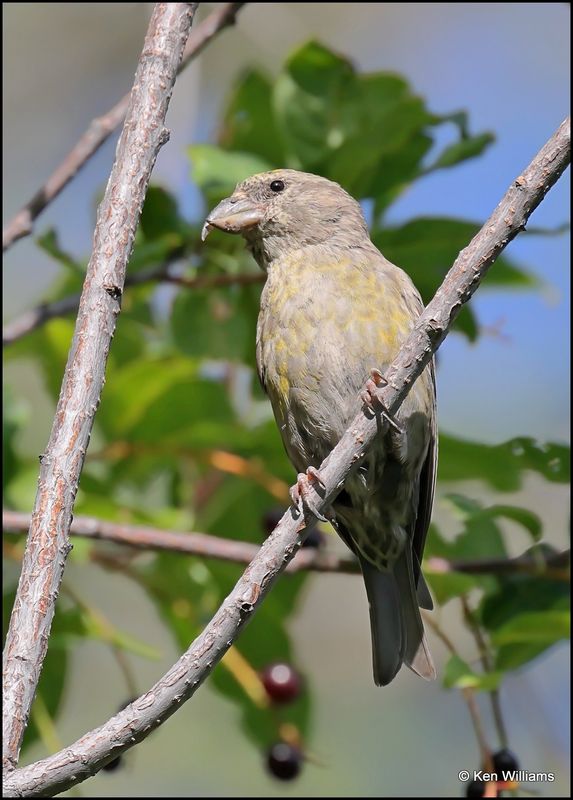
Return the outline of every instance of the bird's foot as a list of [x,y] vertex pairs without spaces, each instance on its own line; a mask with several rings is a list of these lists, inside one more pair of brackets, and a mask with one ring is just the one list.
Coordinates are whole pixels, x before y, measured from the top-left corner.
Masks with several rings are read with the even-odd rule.
[[379,391],[380,387],[388,385],[388,381],[378,369],[373,368],[370,372],[371,378],[367,380],[365,387],[361,394],[361,398],[364,404],[372,414],[380,414],[388,423],[393,428],[398,432],[402,434],[402,429],[392,417],[387,410],[379,396]]
[[319,472],[316,468],[309,466],[306,472],[297,474],[297,483],[291,487],[289,492],[292,502],[298,510],[300,517],[304,516],[304,506],[320,521],[327,522],[327,518],[317,510],[315,499],[312,491],[317,492],[317,487],[324,489],[325,487]]

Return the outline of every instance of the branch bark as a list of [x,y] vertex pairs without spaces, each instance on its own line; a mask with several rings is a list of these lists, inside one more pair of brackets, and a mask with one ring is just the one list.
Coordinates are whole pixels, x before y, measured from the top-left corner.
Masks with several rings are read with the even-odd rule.
[[[7,250],[14,242],[32,233],[34,221],[40,214],[60,193],[124,120],[129,106],[130,94],[129,92],[121,100],[102,116],[93,120],[69,153],[51,175],[46,182],[7,224],[3,230],[3,251]],[[200,54],[211,40],[223,30],[235,23],[237,13],[245,3],[241,2],[232,2],[219,5],[190,35],[180,64],[179,71]]]
[[160,148],[169,139],[164,122],[175,79],[196,6],[188,3],[160,3],[155,6],[136,73],[125,124],[104,198],[98,210],[92,255],[88,266],[73,338],[48,446],[42,458],[37,492],[20,579],[4,650],[3,761],[6,770],[13,769],[17,763],[22,739],[44,659],[56,600],[70,546],[69,531],[76,492],[105,376],[105,367],[122,295],[126,268],[150,174]]
[[[73,519],[70,535],[95,540],[106,541],[144,551],[166,551],[222,560],[240,564],[249,564],[259,552],[259,546],[250,542],[224,538],[204,533],[192,532],[186,533],[147,526],[118,523],[85,516],[78,516]],[[430,573],[441,574],[456,572],[471,574],[541,574],[558,579],[567,580],[569,574],[570,550],[550,554],[543,560],[526,555],[514,558],[459,560],[453,561],[432,556],[424,561],[424,569]],[[284,570],[288,573],[294,573],[304,570],[326,573],[360,574],[360,569],[357,560],[352,557],[339,556],[314,548],[300,550]],[[28,530],[30,522],[30,514],[3,509],[3,530],[8,533],[22,533]]]
[[[140,741],[173,714],[180,705],[192,696],[235,640],[279,575],[293,558],[302,543],[301,531],[317,519],[306,507],[303,519],[290,507],[207,626],[172,668],[147,692],[102,726],[86,734],[72,745],[59,753],[8,775],[4,790],[5,796],[43,796],[60,792],[82,781],[99,770],[103,765]],[[512,185],[492,215],[468,246],[462,251],[386,374],[388,384],[378,393],[389,414],[394,414],[444,338],[461,307],[471,297],[494,260],[525,225],[530,215],[570,162],[570,123],[568,118]],[[369,445],[380,432],[381,418],[362,411],[355,418],[342,438],[320,467],[324,488],[315,498],[317,513],[324,512],[342,487],[348,474],[363,458]]]

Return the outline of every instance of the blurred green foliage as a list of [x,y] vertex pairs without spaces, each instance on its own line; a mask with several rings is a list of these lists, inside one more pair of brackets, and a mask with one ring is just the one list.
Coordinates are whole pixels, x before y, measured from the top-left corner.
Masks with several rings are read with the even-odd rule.
[[[268,509],[287,502],[287,487],[294,478],[254,373],[254,339],[260,284],[195,289],[175,287],[169,304],[158,302],[155,283],[146,283],[127,289],[108,364],[107,381],[74,513],[183,530],[195,530],[256,543],[265,538],[264,517]],[[294,52],[275,80],[253,69],[238,80],[228,100],[217,143],[189,147],[193,179],[202,192],[206,210],[234,188],[236,182],[255,172],[282,166],[317,172],[338,181],[363,203],[369,217],[374,241],[387,257],[407,270],[428,302],[457,255],[484,221],[424,217],[396,227],[385,224],[385,210],[416,180],[480,155],[494,139],[490,132],[471,134],[465,111],[436,116],[401,76],[388,73],[361,74],[344,58],[313,41]],[[458,535],[447,540],[434,526],[425,555],[458,560],[508,557],[506,522],[519,527],[530,540],[530,555],[539,559],[539,574],[427,573],[439,605],[469,594],[476,611],[470,624],[478,627],[489,651],[491,669],[482,671],[453,654],[443,678],[446,687],[496,688],[507,670],[519,668],[564,636],[568,631],[567,582],[543,574],[542,523],[532,510],[500,504],[485,508],[469,497],[451,494],[446,499],[457,519]],[[295,725],[303,742],[310,736],[311,693],[308,687],[294,705],[274,713],[252,697],[253,672],[276,660],[297,661],[287,628],[308,575],[299,574],[282,578],[236,645],[241,656],[216,667],[213,686],[241,708],[245,732],[261,747],[272,743],[282,722]],[[256,268],[239,237],[214,236],[200,245],[200,223],[189,224],[180,214],[176,200],[164,188],[150,188],[128,273],[170,264],[187,278],[254,273]],[[134,578],[146,589],[181,650],[206,624],[239,575],[237,565],[165,553],[142,559],[134,552],[124,579]],[[543,446],[525,437],[494,446],[459,439],[442,432],[440,443],[440,481],[481,480],[499,493],[516,490],[528,469],[562,484],[569,480],[569,448],[552,442]],[[56,717],[65,684],[69,648],[76,637],[97,635],[104,645],[142,653],[129,636],[86,622],[86,612],[69,597],[57,613],[39,693],[49,713]],[[70,317],[52,320],[7,349],[7,358],[32,361],[55,404],[74,327]],[[18,437],[26,423],[20,398],[7,395],[4,420],[4,480],[6,505],[27,512],[33,507],[38,463],[21,454]],[[86,264],[63,251],[55,231],[47,231],[36,243],[61,265],[60,276],[45,300],[55,300],[80,291]],[[505,256],[492,269],[483,288],[535,290],[535,278]],[[457,331],[473,341],[480,336],[479,322],[468,306],[458,320]],[[78,541],[71,557],[87,563],[99,545]],[[434,142],[437,128],[449,127],[452,139],[441,151]],[[9,587],[4,606],[9,610],[14,587]],[[39,733],[32,722],[26,743]]]

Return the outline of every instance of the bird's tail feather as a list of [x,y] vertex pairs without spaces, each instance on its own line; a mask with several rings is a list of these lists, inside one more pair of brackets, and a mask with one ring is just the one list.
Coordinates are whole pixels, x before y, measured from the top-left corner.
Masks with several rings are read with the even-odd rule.
[[405,647],[398,582],[392,572],[381,572],[363,558],[359,556],[369,602],[371,627],[374,680],[377,686],[387,685],[395,676],[403,663]]
[[428,586],[422,573],[421,568],[418,562],[418,575],[416,583],[417,589],[417,598],[419,607],[426,610],[433,610],[433,601]]
[[391,571],[381,572],[359,555],[369,601],[372,638],[374,679],[376,684],[382,686],[387,685],[395,676],[404,662],[416,673],[427,680],[435,678],[436,674],[425,636],[413,574],[411,551],[406,547]]

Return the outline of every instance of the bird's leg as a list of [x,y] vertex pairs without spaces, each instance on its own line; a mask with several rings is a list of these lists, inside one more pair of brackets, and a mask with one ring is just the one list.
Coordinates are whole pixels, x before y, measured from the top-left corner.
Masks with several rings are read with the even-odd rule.
[[318,520],[325,522],[329,521],[315,508],[315,500],[312,494],[312,485],[318,486],[324,489],[324,485],[319,472],[316,468],[309,466],[305,473],[298,473],[296,484],[290,488],[289,494],[293,503],[297,508],[301,516],[304,516],[304,506],[306,506]]
[[385,386],[389,383],[378,369],[374,368],[370,372],[371,378],[366,381],[365,388],[361,394],[361,398],[366,407],[374,414],[379,413],[388,423],[393,428],[399,433],[402,433],[402,429],[387,411],[379,396],[378,391],[381,386]]

